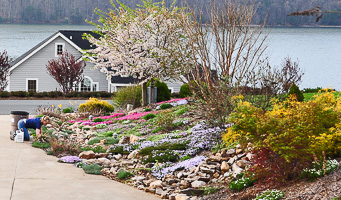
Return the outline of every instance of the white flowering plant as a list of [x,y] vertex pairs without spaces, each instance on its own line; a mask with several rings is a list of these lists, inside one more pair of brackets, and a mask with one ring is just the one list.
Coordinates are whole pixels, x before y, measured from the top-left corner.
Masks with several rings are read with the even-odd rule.
[[263,191],[260,195],[256,195],[258,196],[253,200],[278,200],[282,199],[285,195],[285,193],[279,190],[274,189],[272,190],[267,190]]
[[319,162],[317,163],[315,162],[314,161],[311,169],[304,169],[301,175],[301,178],[309,178],[310,180],[314,180],[325,175],[327,175],[331,173],[333,171],[339,166],[339,162],[338,161],[334,159],[335,160],[329,160],[325,161],[325,165],[324,166],[324,162]]
[[252,175],[247,177],[243,174],[240,174],[230,182],[229,187],[231,190],[235,190],[240,191],[244,189],[253,185],[255,181],[255,180]]

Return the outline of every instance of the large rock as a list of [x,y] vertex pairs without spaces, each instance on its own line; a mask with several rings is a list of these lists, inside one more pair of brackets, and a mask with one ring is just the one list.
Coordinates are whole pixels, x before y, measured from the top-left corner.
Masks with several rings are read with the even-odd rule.
[[232,166],[233,176],[234,177],[235,177],[239,174],[242,173],[243,169],[239,167],[235,162]]
[[138,136],[132,135],[130,137],[130,143],[136,143],[140,138]]
[[180,194],[185,194],[190,196],[194,195],[195,196],[199,196],[203,194],[204,192],[204,190],[198,189],[189,188],[189,189],[182,190],[181,189]]
[[99,165],[100,164],[104,166],[110,166],[111,162],[109,159],[105,158],[98,158]]
[[240,168],[245,169],[245,167],[250,163],[248,161],[242,160],[238,160],[236,163]]
[[138,158],[139,156],[138,150],[135,150],[129,154],[127,158],[129,159]]
[[122,136],[124,137],[121,137],[118,144],[129,144],[130,140],[131,139],[127,136]]
[[191,186],[194,188],[198,188],[202,187],[206,185],[206,182],[202,181],[195,181],[191,183]]
[[228,156],[232,157],[236,152],[236,150],[234,149],[228,149],[225,154]]
[[230,167],[228,163],[224,161],[223,161],[221,165],[221,171],[225,172],[229,171]]
[[82,152],[79,154],[79,158],[84,159],[92,159],[96,157],[95,153],[91,150],[90,151],[86,151]]
[[163,186],[163,182],[161,180],[157,180],[150,183],[150,188],[162,188]]

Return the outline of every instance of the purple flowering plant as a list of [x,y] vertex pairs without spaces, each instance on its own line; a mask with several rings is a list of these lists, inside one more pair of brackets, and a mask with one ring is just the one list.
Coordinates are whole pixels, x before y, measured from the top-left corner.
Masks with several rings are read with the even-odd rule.
[[81,162],[82,160],[77,156],[65,156],[60,158],[59,157],[58,162],[67,163],[72,163]]

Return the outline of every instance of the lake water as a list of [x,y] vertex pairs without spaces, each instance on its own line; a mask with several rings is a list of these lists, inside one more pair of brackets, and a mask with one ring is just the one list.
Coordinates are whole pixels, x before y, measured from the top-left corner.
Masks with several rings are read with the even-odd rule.
[[[305,88],[330,87],[341,91],[341,28],[269,28],[270,34],[267,41],[268,47],[266,54],[269,58],[272,65],[280,65],[285,57],[289,57],[294,61],[298,61],[300,68],[304,70],[305,74],[302,78],[302,83],[299,85],[301,89]],[[9,55],[14,58],[18,57],[51,35],[59,30],[89,30],[94,29],[94,26],[88,25],[34,25],[0,24],[0,52],[6,49]]]

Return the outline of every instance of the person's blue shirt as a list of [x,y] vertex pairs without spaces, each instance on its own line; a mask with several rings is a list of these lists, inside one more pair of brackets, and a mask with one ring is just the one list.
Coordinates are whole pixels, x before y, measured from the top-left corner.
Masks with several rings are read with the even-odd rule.
[[26,128],[39,129],[41,128],[41,120],[40,120],[41,118],[39,117],[37,118],[31,119],[27,119],[26,122]]

